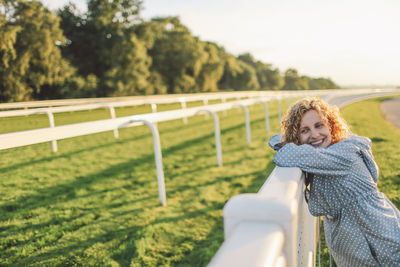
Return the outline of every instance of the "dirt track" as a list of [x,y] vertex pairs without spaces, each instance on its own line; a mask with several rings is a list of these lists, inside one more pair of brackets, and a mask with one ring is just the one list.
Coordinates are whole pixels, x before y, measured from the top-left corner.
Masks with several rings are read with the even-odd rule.
[[400,98],[394,98],[389,100],[388,100],[381,103],[381,110],[383,113],[386,120],[387,120],[393,125],[397,128],[400,129]]

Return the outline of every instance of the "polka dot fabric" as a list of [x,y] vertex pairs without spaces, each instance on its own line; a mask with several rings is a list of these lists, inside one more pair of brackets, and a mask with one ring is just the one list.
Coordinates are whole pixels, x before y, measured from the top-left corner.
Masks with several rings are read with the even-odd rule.
[[379,172],[371,151],[371,141],[367,138],[352,134],[349,138],[332,145],[325,149],[321,148],[315,148],[307,144],[298,146],[292,143],[281,146],[281,134],[270,137],[269,145],[278,151],[274,157],[274,162],[280,167],[297,167],[313,175],[308,206],[310,213],[314,216],[324,216],[324,228],[327,244],[338,266],[400,266],[400,212],[383,193],[379,192],[376,183],[378,179]]

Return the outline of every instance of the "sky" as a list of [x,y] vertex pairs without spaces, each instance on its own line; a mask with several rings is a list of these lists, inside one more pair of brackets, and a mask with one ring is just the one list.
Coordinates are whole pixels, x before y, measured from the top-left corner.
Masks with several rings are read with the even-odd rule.
[[[144,0],[141,17],[147,20],[157,16],[178,16],[183,24],[191,31],[192,35],[197,36],[203,41],[211,41],[225,48],[227,52],[236,56],[243,53],[251,53],[254,58],[277,68],[283,73],[289,68],[295,68],[300,75],[329,78],[341,86],[382,86],[393,85],[400,86],[400,0],[395,0]],[[41,0],[45,5],[53,10],[66,4],[68,0]],[[86,9],[86,0],[69,0],[82,9]]]

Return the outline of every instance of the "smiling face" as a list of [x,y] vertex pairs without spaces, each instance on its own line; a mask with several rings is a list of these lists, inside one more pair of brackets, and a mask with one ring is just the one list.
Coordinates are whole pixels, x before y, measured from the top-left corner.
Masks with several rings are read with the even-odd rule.
[[300,124],[300,131],[299,129],[300,137],[300,144],[309,144],[316,148],[318,147],[325,148],[329,146],[332,142],[332,136],[329,128],[316,110],[309,110],[304,114]]

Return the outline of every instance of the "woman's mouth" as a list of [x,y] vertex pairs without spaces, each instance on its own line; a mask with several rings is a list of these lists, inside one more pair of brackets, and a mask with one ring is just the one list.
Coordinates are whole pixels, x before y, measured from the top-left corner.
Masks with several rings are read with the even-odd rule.
[[325,139],[322,139],[317,141],[311,142],[310,143],[311,145],[315,147],[318,147],[322,145]]

